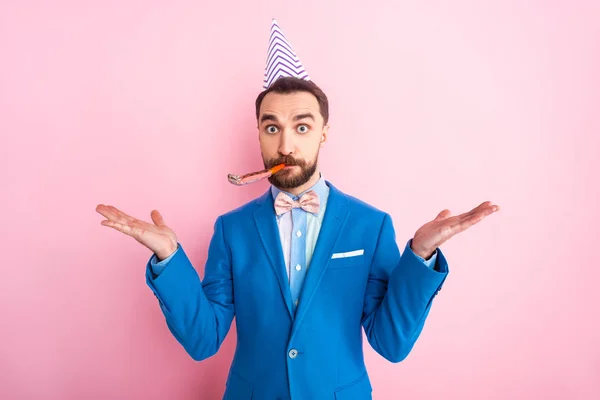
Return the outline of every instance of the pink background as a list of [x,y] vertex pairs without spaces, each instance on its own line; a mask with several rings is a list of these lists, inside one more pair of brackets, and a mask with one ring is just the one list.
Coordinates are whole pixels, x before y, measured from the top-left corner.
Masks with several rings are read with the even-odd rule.
[[366,345],[366,359],[377,399],[600,399],[600,312],[598,242],[600,235],[599,189],[600,7],[598,1],[497,1],[487,5],[480,1],[378,2],[264,2],[69,1],[2,1],[0,5],[1,256],[0,303],[0,399],[220,399],[235,344],[234,327],[217,356],[196,364],[170,334],[154,296],[146,286],[143,270],[151,252],[130,238],[100,224],[102,217],[93,210],[98,203],[110,204],[147,221],[153,208],[161,211],[202,275],[214,218],[266,191],[267,181],[240,189],[227,183],[225,174],[251,171],[262,167],[256,134],[253,102],[261,87],[271,17],[275,16],[314,80],[325,90],[331,101],[331,139],[320,155],[323,174],[341,189],[393,214],[399,244],[444,208],[462,213],[489,199],[503,210],[442,245],[452,272],[435,302],[423,333],[410,356],[403,363],[389,364]]

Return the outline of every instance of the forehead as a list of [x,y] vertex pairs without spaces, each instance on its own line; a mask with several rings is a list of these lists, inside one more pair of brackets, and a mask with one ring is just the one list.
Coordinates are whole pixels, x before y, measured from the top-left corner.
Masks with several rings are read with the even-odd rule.
[[322,119],[318,102],[315,96],[308,92],[297,92],[282,94],[283,93],[270,92],[264,97],[260,107],[259,117],[266,113],[275,115],[281,119],[286,119],[296,114],[310,112],[318,119]]

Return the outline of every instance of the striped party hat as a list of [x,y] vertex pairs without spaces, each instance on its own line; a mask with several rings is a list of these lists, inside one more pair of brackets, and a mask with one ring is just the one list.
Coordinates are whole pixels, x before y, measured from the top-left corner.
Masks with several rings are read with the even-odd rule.
[[264,77],[263,88],[266,89],[276,80],[281,77],[290,76],[310,81],[310,78],[305,69],[293,50],[290,44],[285,37],[282,30],[278,25],[274,18],[272,21],[266,67]]

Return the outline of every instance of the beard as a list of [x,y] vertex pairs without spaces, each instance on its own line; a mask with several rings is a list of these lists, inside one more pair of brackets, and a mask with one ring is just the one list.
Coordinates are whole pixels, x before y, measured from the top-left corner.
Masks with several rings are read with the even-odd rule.
[[271,168],[276,165],[284,163],[287,167],[292,165],[300,167],[300,171],[296,172],[286,169],[279,171],[267,179],[273,185],[281,189],[294,189],[308,182],[315,172],[317,167],[318,155],[318,151],[314,160],[309,163],[304,160],[296,159],[290,156],[283,156],[275,159],[263,160],[265,168]]

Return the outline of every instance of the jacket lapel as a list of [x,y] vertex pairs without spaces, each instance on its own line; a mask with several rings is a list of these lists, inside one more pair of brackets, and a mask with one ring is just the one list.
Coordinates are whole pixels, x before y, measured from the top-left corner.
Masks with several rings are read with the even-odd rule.
[[272,195],[269,189],[259,200],[259,207],[255,210],[254,215],[255,222],[261,241],[280,286],[281,292],[291,318],[293,319],[291,294],[284,260],[282,247],[274,209]]
[[341,231],[346,221],[348,212],[348,199],[342,192],[338,190],[330,183],[326,182],[330,189],[327,202],[327,206],[310,265],[304,281],[299,303],[294,320],[293,324],[291,337],[293,337],[312,300],[315,292],[323,276],[330,261],[334,247]]

